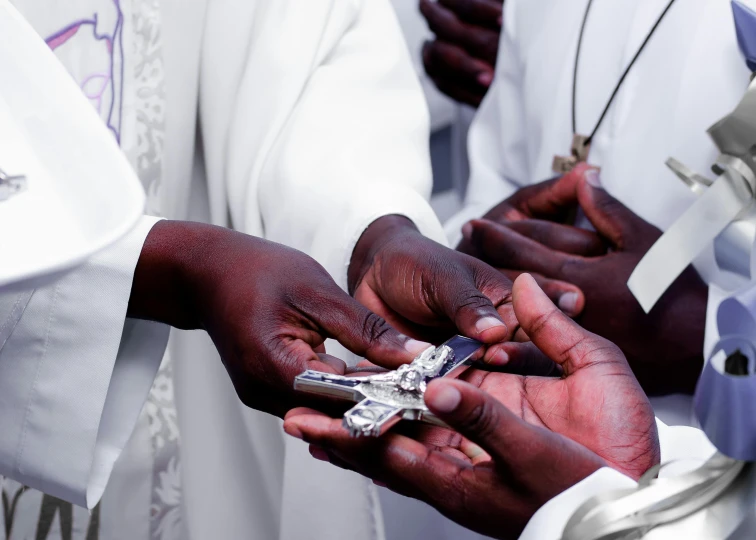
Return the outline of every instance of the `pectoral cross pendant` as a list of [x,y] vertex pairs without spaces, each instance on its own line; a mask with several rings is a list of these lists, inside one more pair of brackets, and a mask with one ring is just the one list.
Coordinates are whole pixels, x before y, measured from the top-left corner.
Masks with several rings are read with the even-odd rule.
[[568,173],[579,163],[588,161],[587,160],[590,149],[590,142],[588,142],[588,137],[576,134],[573,138],[570,156],[555,156],[553,162],[552,168],[554,172],[562,175]]

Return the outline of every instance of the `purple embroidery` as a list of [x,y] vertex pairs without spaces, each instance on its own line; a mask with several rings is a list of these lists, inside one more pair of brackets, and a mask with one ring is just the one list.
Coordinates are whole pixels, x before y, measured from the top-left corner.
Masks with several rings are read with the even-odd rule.
[[113,27],[105,29],[98,28],[98,12],[93,13],[92,17],[75,21],[45,39],[49,47],[54,51],[64,45],[76,35],[84,27],[91,27],[92,35],[96,41],[104,44],[107,49],[109,65],[105,73],[93,73],[87,76],[79,83],[84,93],[94,104],[98,112],[102,114],[102,103],[105,96],[110,97],[107,115],[104,120],[120,144],[123,108],[124,55],[123,48],[123,14],[120,4],[120,0],[108,0],[108,4],[115,9],[115,16]]

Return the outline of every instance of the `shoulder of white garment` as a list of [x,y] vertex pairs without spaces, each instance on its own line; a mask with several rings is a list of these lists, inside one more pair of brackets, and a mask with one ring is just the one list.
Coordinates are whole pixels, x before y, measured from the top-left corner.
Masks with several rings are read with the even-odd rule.
[[[557,540],[561,538],[564,527],[571,516],[584,502],[593,497],[612,490],[631,488],[637,485],[631,478],[613,469],[606,467],[597,471],[582,481],[546,503],[531,519],[519,540]],[[661,462],[666,463],[677,460],[706,460],[716,451],[701,430],[684,426],[668,426],[656,419],[661,451]]]
[[0,126],[0,168],[9,175],[25,176],[26,188],[0,203],[0,229],[12,233],[0,235],[0,251],[4,259],[0,269],[0,286],[63,271],[83,262],[86,258],[124,236],[136,223],[144,209],[144,194],[136,176],[115,140],[73,80],[43,40],[7,0],[0,0],[0,34],[3,38],[0,48]]

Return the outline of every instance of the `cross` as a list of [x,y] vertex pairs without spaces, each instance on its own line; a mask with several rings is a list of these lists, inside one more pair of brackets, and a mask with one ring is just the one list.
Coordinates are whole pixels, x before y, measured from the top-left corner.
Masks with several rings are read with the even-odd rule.
[[430,347],[415,358],[412,363],[404,365],[397,370],[365,377],[349,377],[308,370],[295,378],[294,388],[299,391],[358,402],[355,406],[344,414],[343,424],[352,437],[378,437],[402,419],[423,421],[443,425],[426,407],[423,398],[427,383],[434,379],[447,376],[470,364],[474,356],[481,348],[482,344],[474,340],[460,336],[455,336],[437,348]]
[[588,161],[587,160],[590,149],[590,143],[587,136],[575,134],[573,137],[570,156],[555,156],[553,160],[552,168],[554,172],[563,175],[568,173],[579,163]]

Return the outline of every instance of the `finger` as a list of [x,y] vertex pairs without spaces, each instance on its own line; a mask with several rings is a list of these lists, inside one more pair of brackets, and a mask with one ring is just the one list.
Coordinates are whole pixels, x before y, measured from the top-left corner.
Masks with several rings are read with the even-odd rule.
[[502,9],[502,2],[491,0],[439,0],[439,3],[453,11],[460,20],[476,25],[499,31],[501,27]]
[[535,439],[539,438],[540,434],[534,432],[534,428],[518,418],[497,400],[488,394],[463,381],[436,379],[429,384],[424,397],[427,406],[435,415],[472,442],[479,446],[497,461],[497,465],[515,468],[526,463],[527,448],[532,447]]
[[491,67],[495,66],[498,50],[499,32],[466,23],[459,19],[454,12],[439,3],[428,0],[420,0],[420,10],[427,22],[430,29],[440,40],[458,45],[474,56],[485,62]]
[[503,223],[508,227],[522,235],[557,251],[585,257],[592,257],[605,255],[607,251],[607,246],[599,235],[594,232],[576,227],[535,219],[522,220]]
[[601,185],[600,174],[597,169],[584,166],[577,170],[573,175],[579,179],[578,196],[581,207],[589,220],[600,234],[608,239],[617,250],[633,249],[636,239],[656,238],[660,235],[657,229],[638,216],[607,192]]
[[590,364],[596,357],[596,353],[600,353],[602,360],[608,363],[616,363],[624,369],[628,369],[625,363],[618,361],[623,358],[617,347],[608,341],[585,330],[559,310],[542,291],[531,276],[524,274],[516,280],[514,288],[514,302],[515,312],[522,327],[530,337],[533,343],[545,354],[555,362],[563,367],[564,371],[568,375]]
[[[438,500],[439,494],[448,493],[450,483],[456,481],[461,469],[470,465],[443,452],[434,450],[419,442],[400,435],[389,433],[378,439],[352,439],[341,425],[341,420],[327,418],[323,415],[302,413],[288,416],[284,424],[284,428],[288,434],[325,449],[329,455],[335,455],[359,473],[388,485],[394,491],[417,498],[419,494],[424,493],[422,499],[430,502]],[[456,497],[457,493],[450,493],[450,499]]]
[[580,182],[580,176],[573,174],[569,174],[564,176],[555,178],[536,184],[522,188],[506,201],[512,207],[533,218],[547,218],[554,220],[563,221],[578,203],[577,189]]
[[573,263],[577,263],[580,259],[574,256],[553,250],[541,244],[523,236],[506,226],[486,220],[475,220],[470,222],[473,229],[471,238],[482,260],[496,267],[535,272],[550,278],[566,279],[566,267]]
[[398,332],[382,318],[361,305],[342,290],[336,288],[329,293],[324,292],[319,299],[318,306],[308,310],[311,317],[316,312],[315,321],[331,338],[335,339],[352,352],[385,367],[394,367],[411,361],[431,344],[412,339]]
[[464,86],[460,85],[458,78],[451,77],[451,78],[431,76],[431,79],[438,90],[455,101],[466,104],[474,108],[478,108],[487,93],[487,89],[479,86],[475,87],[471,87],[471,85]]
[[482,262],[466,255],[456,254],[460,259],[460,266],[458,271],[466,274],[453,276],[454,279],[441,279],[434,293],[436,302],[452,321],[462,334],[488,344],[497,343],[511,338],[518,326],[511,304],[511,281],[499,272]]
[[510,374],[527,376],[560,377],[563,373],[561,367],[553,361],[535,346],[533,342],[509,342],[493,346],[489,360],[488,353],[484,359],[485,363],[498,371]]
[[[535,279],[539,286],[547,295],[561,310],[571,317],[576,317],[581,314],[585,306],[585,296],[582,290],[575,285],[564,281],[548,278],[536,273],[529,273]],[[499,269],[510,280],[513,282],[524,272],[513,270]]]
[[424,43],[422,51],[422,56],[425,69],[429,76],[435,80],[444,81],[457,87],[465,88],[470,92],[476,91],[485,92],[493,81],[494,71],[492,66],[472,56],[462,48],[456,45],[438,39]]
[[324,353],[317,353],[318,360],[310,363],[309,368],[320,371],[327,371],[333,373],[342,375],[346,373],[347,368],[346,363],[342,360]]

